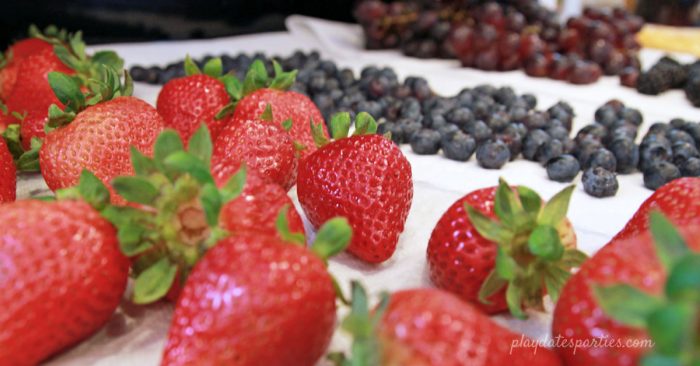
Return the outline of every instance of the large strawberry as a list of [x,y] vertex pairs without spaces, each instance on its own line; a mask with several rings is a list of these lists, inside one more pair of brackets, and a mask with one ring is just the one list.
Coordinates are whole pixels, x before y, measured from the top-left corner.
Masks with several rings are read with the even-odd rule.
[[334,355],[340,366],[366,365],[381,366],[407,365],[416,366],[492,366],[499,365],[522,366],[551,366],[562,365],[556,354],[523,335],[514,333],[498,325],[476,308],[447,292],[436,289],[413,289],[396,292],[389,297],[384,296],[377,309],[370,313],[366,293],[357,283],[353,283],[352,311],[342,323],[343,328],[354,336],[353,353],[350,359]]
[[683,221],[700,216],[700,178],[694,177],[687,177],[673,180],[655,191],[640,207],[623,229],[615,236],[615,239],[623,239],[632,237],[648,231],[648,217],[651,211],[655,210],[659,210],[667,216],[674,224],[683,225]]
[[[283,127],[274,123],[272,109],[270,104],[262,115],[253,120],[239,120],[233,117],[222,130],[218,138],[214,140],[214,149],[212,159],[212,171],[217,176],[228,176],[236,172],[243,161],[251,171],[257,172],[259,176],[288,190],[295,184],[298,164],[295,145]],[[289,127],[288,123],[284,126]]]
[[43,51],[52,49],[53,47],[50,43],[38,38],[26,38],[13,44],[4,54],[0,53],[0,100],[6,100],[9,96],[15,84],[17,75],[17,63],[24,58]]
[[319,230],[314,244],[308,249],[303,242],[296,245],[283,242],[271,235],[259,234],[244,234],[225,239],[209,250],[190,275],[175,310],[162,363],[170,366],[195,364],[253,366],[261,365],[274,366],[314,366],[327,349],[335,327],[336,311],[336,295],[334,281],[327,271],[325,262],[328,257],[342,250],[348,243],[352,233],[345,219],[337,218],[330,221]]
[[[0,316],[0,364],[17,366],[34,365],[90,336],[108,321],[120,303],[127,284],[129,261],[120,253],[114,227],[86,202],[81,200],[50,202],[27,200],[3,205],[0,211],[0,302],[2,306]],[[108,190],[93,189],[99,181],[95,177],[87,176],[81,180],[81,190],[94,202],[98,201],[102,207],[108,199]]]
[[[136,175],[116,177],[112,182],[114,189],[131,205],[121,207],[111,206],[102,213],[117,225],[122,251],[133,259],[135,280],[134,302],[149,303],[166,296],[170,299],[175,299],[183,283],[198,260],[221,239],[229,235],[252,234],[274,236],[275,229],[279,228],[279,241],[303,242],[303,224],[285,191],[279,186],[267,183],[253,173],[247,183],[247,171],[244,167],[231,177],[217,181],[210,172],[212,146],[208,130],[204,123],[189,140],[187,152],[178,133],[174,130],[167,129],[157,138],[152,159],[132,147],[132,159]],[[159,279],[154,287],[154,275]]]
[[226,90],[232,90],[236,97],[240,97],[240,87],[238,80],[230,75],[222,76],[222,60],[215,57],[205,64],[202,71],[187,55],[184,65],[186,76],[168,81],[163,87],[159,93],[157,101],[157,108],[164,120],[166,126],[177,130],[184,141],[188,141],[192,135],[201,123],[206,123],[214,140],[227,122],[225,118],[217,118],[217,114],[224,108],[231,103],[231,97]]
[[477,190],[456,201],[443,215],[434,228],[428,245],[427,254],[431,280],[439,287],[454,293],[489,313],[496,313],[509,309],[514,316],[523,317],[522,307],[542,309],[542,297],[548,293],[555,301],[572,268],[580,265],[587,256],[575,249],[576,237],[566,215],[573,186],[566,188],[545,204],[537,193],[526,187],[512,188],[500,179],[499,186]]
[[63,102],[60,98],[57,99],[48,81],[48,73],[53,72],[61,72],[75,76],[82,86],[86,85],[88,79],[98,76],[100,65],[107,65],[119,69],[124,62],[112,51],[101,51],[91,55],[86,54],[81,32],[69,34],[63,30],[59,31],[54,27],[48,27],[45,33],[39,32],[36,28],[30,29],[30,36],[50,44],[51,48],[41,47],[25,50],[20,49],[20,56],[25,55],[12,63],[16,71],[11,91],[5,101],[8,112],[2,119],[1,125],[7,125],[15,123],[21,124],[21,136],[24,149],[30,150],[32,138],[43,138],[45,134],[44,127],[47,119],[49,106]]
[[[632,366],[637,365],[696,365],[697,363],[641,363],[640,358],[651,351],[652,342],[649,342],[649,333],[656,341],[661,333],[665,341],[658,341],[659,352],[668,350],[669,338],[681,348],[685,345],[692,349],[693,338],[688,336],[687,332],[695,333],[695,357],[697,357],[698,307],[697,303],[700,284],[697,270],[700,266],[697,254],[691,265],[695,267],[670,291],[667,284],[666,293],[671,296],[687,290],[687,294],[695,293],[694,301],[695,317],[683,318],[687,326],[681,327],[670,326],[661,316],[657,319],[659,323],[650,325],[650,333],[639,327],[644,324],[644,318],[665,302],[654,300],[651,296],[662,294],[669,271],[677,255],[688,251],[682,243],[684,238],[688,247],[696,252],[700,252],[700,220],[696,217],[684,223],[680,228],[682,237],[667,228],[673,225],[662,219],[656,223],[652,222],[653,235],[648,231],[633,237],[613,240],[582,265],[580,270],[566,284],[554,311],[552,331],[554,338],[559,339],[557,350],[568,366],[587,365]],[[682,334],[687,342],[677,342],[680,330]],[[618,321],[607,315],[605,309],[619,319]],[[625,286],[606,287],[620,284]],[[686,287],[681,287],[684,279]],[[688,285],[693,286],[694,290],[689,289]]]
[[62,111],[56,106],[52,105],[47,126],[53,130],[49,132],[41,146],[39,155],[41,172],[49,188],[54,190],[75,185],[83,168],[89,170],[104,182],[109,183],[115,176],[133,174],[133,168],[129,161],[130,149],[134,147],[149,155],[153,152],[153,145],[159,132],[164,128],[162,119],[154,108],[144,101],[130,96],[132,88],[128,74],[125,73],[125,85],[120,85],[118,73],[113,69],[106,66],[103,70],[102,80],[91,83],[92,91],[87,95],[82,94],[79,83],[75,79],[60,73],[49,73],[49,80],[58,97],[67,107],[66,111]]
[[238,120],[256,120],[264,111],[267,105],[271,105],[274,112],[273,122],[278,125],[291,119],[291,126],[288,131],[293,141],[305,147],[301,152],[301,158],[305,158],[316,150],[313,134],[309,126],[309,122],[318,123],[320,127],[319,133],[327,138],[328,134],[322,114],[313,102],[305,95],[287,90],[294,82],[296,75],[296,71],[284,73],[279,63],[273,62],[275,73],[274,79],[269,77],[262,61],[256,60],[250,67],[243,84],[242,97],[236,104],[233,116]]
[[16,169],[13,161],[13,157],[8,149],[4,139],[0,138],[0,203],[15,201],[16,195]]
[[361,113],[357,116],[355,134],[347,138],[351,118],[346,112],[333,116],[331,124],[335,141],[328,142],[320,132],[318,125],[313,126],[320,146],[318,150],[301,161],[298,174],[297,191],[300,203],[312,224],[317,227],[330,218],[336,216],[347,217],[355,234],[347,251],[365,261],[375,263],[386,261],[395,251],[400,234],[403,230],[412,201],[413,189],[411,166],[399,148],[385,137],[375,134],[376,122],[368,113]]

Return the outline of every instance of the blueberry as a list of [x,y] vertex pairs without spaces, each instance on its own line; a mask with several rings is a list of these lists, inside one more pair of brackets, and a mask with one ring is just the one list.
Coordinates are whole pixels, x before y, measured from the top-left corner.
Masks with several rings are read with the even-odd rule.
[[476,142],[473,137],[458,130],[447,138],[442,137],[441,144],[442,150],[445,156],[449,159],[459,161],[467,161],[475,151],[476,147]]
[[441,141],[445,141],[451,139],[454,134],[461,131],[458,127],[452,124],[447,124],[436,130],[440,133],[441,137]]
[[492,114],[488,120],[488,126],[494,131],[501,131],[509,125],[510,121],[510,117],[505,111],[497,112]]
[[680,142],[686,142],[694,145],[695,141],[691,135],[684,131],[679,129],[671,129],[666,133],[666,137],[670,140],[671,144],[674,144]]
[[640,169],[643,173],[656,163],[664,161],[669,161],[672,156],[672,152],[671,147],[662,143],[663,142],[655,141],[649,143],[645,145],[644,144],[640,146]]
[[514,102],[517,97],[513,89],[509,87],[501,87],[495,92],[494,98],[497,102],[503,105],[510,106]]
[[416,99],[420,100],[424,100],[428,98],[433,94],[431,90],[427,81],[423,78],[419,77],[420,78],[416,78],[411,87],[412,94]]
[[651,190],[655,190],[675,179],[681,177],[681,172],[675,165],[666,161],[660,161],[653,164],[644,172],[644,186]]
[[497,93],[497,89],[493,86],[488,84],[481,84],[474,88],[474,92],[481,95],[486,96],[493,96]]
[[520,136],[520,137],[524,137],[528,132],[528,131],[524,124],[520,123],[511,123],[504,129],[503,133],[510,134],[516,134]]
[[603,146],[599,140],[590,137],[576,143],[575,155],[578,159],[581,166],[587,166],[592,154]]
[[391,89],[391,95],[399,99],[405,99],[411,97],[412,93],[410,87],[409,87],[405,85],[397,85]]
[[548,161],[564,154],[564,146],[562,142],[554,139],[547,143],[541,146],[537,151],[534,158],[541,164],[544,164]]
[[529,94],[524,94],[520,97],[524,100],[527,106],[527,108],[531,110],[535,108],[537,104],[537,98],[532,94],[527,93]]
[[580,170],[580,165],[577,159],[571,155],[566,154],[552,159],[547,162],[546,167],[547,174],[550,180],[561,182],[571,182],[578,174]]
[[661,122],[655,122],[650,126],[648,131],[647,134],[661,134],[665,135],[671,128],[671,126],[665,123]]
[[[550,121],[550,126],[546,130],[549,135],[554,139],[562,141],[568,140],[569,136],[569,131],[565,127],[561,126],[559,120],[555,119],[555,120]],[[552,124],[551,122],[556,122]]]
[[489,140],[478,147],[476,153],[476,157],[479,165],[484,168],[489,169],[500,169],[510,158],[510,151],[507,145],[501,141],[495,140]]
[[404,138],[403,133],[403,128],[394,122],[386,122],[378,124],[377,129],[377,133],[382,135],[388,132],[391,134],[391,139],[394,143],[399,144],[403,143]]
[[462,107],[458,107],[450,111],[445,117],[448,122],[456,125],[461,128],[464,128],[475,120],[472,112],[467,108]]
[[511,115],[511,119],[514,121],[519,122],[523,122],[527,119],[528,115],[528,110],[524,107],[518,106],[514,106],[509,109],[509,114]]
[[491,113],[491,105],[486,101],[482,99],[478,99],[480,100],[475,101],[472,106],[472,113],[473,111],[475,117],[479,119],[484,119],[488,118]]
[[319,67],[328,77],[335,77],[338,71],[337,66],[334,62],[328,60],[324,60],[320,62]]
[[[558,104],[548,108],[547,112],[552,120],[552,121],[557,120],[561,122],[563,127],[567,129],[568,132],[570,132],[572,127],[573,117],[565,108]],[[553,124],[550,120],[550,126]]]
[[130,74],[133,80],[134,81],[141,82],[146,80],[147,72],[147,71],[144,67],[140,66],[136,65],[138,66],[133,66],[130,70]]
[[618,115],[614,107],[608,105],[604,105],[600,107],[595,111],[595,121],[600,124],[604,126],[609,127],[613,125],[618,119]]
[[673,118],[669,123],[672,128],[683,129],[683,127],[687,122],[687,121],[681,118]]
[[160,71],[161,71],[160,67],[156,66],[150,66],[146,71],[146,76],[144,81],[147,83],[152,84],[159,84],[160,82]]
[[536,112],[531,112],[523,122],[527,128],[531,130],[536,129],[542,129],[546,127],[550,118],[548,114],[545,112],[534,111]]
[[440,147],[440,134],[436,131],[431,130],[427,129],[423,129],[418,132],[414,134],[410,140],[410,144],[413,152],[420,155],[433,155],[437,153]]
[[474,137],[478,143],[479,142],[484,141],[488,139],[492,136],[492,131],[484,121],[478,120],[473,122],[466,125],[463,129],[464,131]]
[[469,89],[463,89],[456,97],[456,101],[458,105],[463,107],[470,108],[474,102],[475,98],[473,92]]
[[679,142],[672,145],[673,155],[673,160],[674,164],[680,166],[682,163],[690,158],[696,158],[700,157],[697,149],[694,145],[687,142]]
[[523,145],[523,156],[528,160],[535,160],[536,155],[538,151],[543,145],[547,144],[551,141],[551,137],[547,133],[542,130],[537,129],[529,132],[527,134],[524,138]]
[[627,122],[632,124],[636,126],[640,126],[641,125],[643,121],[643,117],[641,113],[638,109],[630,108],[624,108],[621,114],[621,118]]
[[314,93],[319,93],[323,91],[325,87],[326,79],[325,73],[320,71],[312,73],[307,85],[309,90]]
[[694,122],[688,122],[682,126],[681,129],[687,133],[691,136],[692,136],[695,141],[696,144],[700,144],[700,123]]
[[340,86],[344,89],[348,88],[354,84],[356,80],[354,74],[352,70],[347,68],[340,71],[338,77],[339,82]]
[[692,157],[681,164],[680,167],[681,174],[686,177],[696,177],[700,176],[700,158]]
[[421,123],[416,121],[405,119],[401,119],[396,122],[402,126],[404,134],[405,141],[412,141],[413,136],[424,129]]
[[572,106],[566,102],[564,101],[560,101],[555,104],[552,108],[559,108],[566,112],[571,117],[575,116],[574,110]]
[[624,123],[624,124],[616,126],[614,128],[608,136],[608,141],[613,141],[617,139],[624,138],[634,140],[636,139],[638,131],[637,127],[633,125],[628,123]]
[[592,154],[584,166],[584,169],[599,167],[601,167],[608,171],[615,172],[617,165],[616,159],[613,153],[608,150],[604,148],[600,148]]
[[[425,116],[422,121],[423,125],[427,128],[431,128],[436,130],[444,126],[448,125],[448,124],[445,118],[442,114],[433,113]],[[455,125],[449,124],[449,125],[453,126],[457,129],[459,128]]]
[[617,172],[623,174],[628,174],[635,171],[639,163],[639,149],[632,139],[624,138],[619,138],[612,141],[609,145],[609,150],[615,157],[617,164]]
[[578,132],[576,136],[576,141],[580,143],[584,139],[591,138],[596,139],[602,142],[608,134],[608,131],[606,127],[597,123],[593,123],[595,124],[590,124],[585,126],[580,130]]
[[373,116],[373,117],[378,118],[383,115],[383,110],[382,106],[378,101],[362,101],[357,104],[356,109],[357,112],[366,112]]
[[522,150],[522,135],[515,133],[510,133],[504,132],[494,136],[494,139],[501,141],[507,145],[510,151],[510,160],[512,161],[516,159],[520,154]]
[[613,196],[618,192],[619,185],[615,174],[600,167],[594,167],[596,168],[591,168],[585,171],[583,175],[582,180],[585,192],[592,196],[601,198]]

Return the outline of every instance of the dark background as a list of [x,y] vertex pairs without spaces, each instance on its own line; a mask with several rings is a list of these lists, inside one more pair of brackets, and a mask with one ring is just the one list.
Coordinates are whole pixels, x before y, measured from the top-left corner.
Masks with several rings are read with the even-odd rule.
[[301,14],[343,21],[352,21],[352,7],[356,0],[313,0],[309,1],[289,0],[86,0],[61,1],[39,0],[5,0],[0,13],[0,49],[5,49],[12,41],[26,36],[27,27],[33,23],[43,29],[46,25],[53,24],[71,31],[83,30],[86,43],[126,42],[171,39],[205,38],[270,31],[284,31],[284,18],[291,14]]

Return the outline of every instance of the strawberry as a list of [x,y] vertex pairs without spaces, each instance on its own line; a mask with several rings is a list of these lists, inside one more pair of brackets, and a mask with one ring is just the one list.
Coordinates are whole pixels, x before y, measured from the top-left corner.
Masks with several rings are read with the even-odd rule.
[[[661,317],[657,327],[649,327],[650,334],[643,327],[646,318],[669,301],[655,300],[654,296],[664,294],[664,283],[667,282],[666,295],[672,295],[679,292],[669,290],[668,284],[674,276],[668,277],[669,271],[676,255],[688,252],[688,248],[700,253],[700,221],[697,217],[687,222],[680,229],[682,237],[672,229],[672,224],[659,214],[652,214],[651,233],[647,231],[633,237],[613,240],[594,255],[565,285],[555,309],[552,330],[554,337],[560,337],[563,347],[556,349],[569,366],[584,365],[655,365],[659,363],[641,363],[641,357],[653,351],[650,347],[649,334],[653,335],[659,351],[667,350],[666,344],[658,335],[677,337],[679,328],[667,325]],[[685,282],[695,287],[695,321],[687,321],[695,335],[695,347],[697,347],[697,325],[700,318],[698,300],[698,280],[697,270],[700,266],[698,255],[694,255],[695,282]],[[664,365],[694,365],[694,363],[678,363],[664,363]],[[692,349],[692,339],[686,335],[687,343]],[[596,339],[600,345],[592,346]],[[575,349],[567,345],[579,345]],[[685,238],[687,246],[681,244]]]
[[297,192],[300,203],[311,223],[316,227],[330,218],[336,216],[347,217],[355,233],[348,251],[366,262],[375,263],[386,261],[395,251],[400,234],[403,230],[411,204],[413,193],[411,166],[399,148],[385,137],[374,134],[376,130],[376,123],[370,115],[364,112],[357,115],[356,130],[353,136],[347,137],[350,121],[349,113],[339,113],[332,118],[331,124],[335,141],[329,142],[321,134],[319,125],[314,126],[315,134],[321,148],[301,161],[297,184]]
[[0,138],[0,203],[11,202],[15,200],[16,196],[16,170],[11,153],[10,153],[4,139]]
[[[532,366],[562,365],[555,353],[543,347],[536,349],[534,341],[503,328],[470,304],[445,291],[434,289],[410,289],[383,296],[378,308],[372,313],[367,308],[367,295],[355,281],[353,287],[352,311],[341,325],[354,336],[353,355],[351,359],[333,355],[342,366],[363,365],[391,366],[396,365],[427,366],[488,366],[495,365]],[[533,347],[526,347],[525,341]]]
[[[116,176],[133,174],[133,169],[129,161],[129,152],[132,146],[150,155],[157,135],[164,128],[162,119],[154,108],[142,100],[129,96],[131,92],[131,84],[127,73],[125,77],[126,85],[120,85],[118,73],[113,69],[105,67],[103,71],[103,83],[92,86],[95,90],[84,97],[76,80],[64,74],[56,73],[49,74],[49,80],[59,99],[68,106],[65,112],[52,104],[48,126],[53,129],[46,137],[39,153],[41,172],[49,188],[54,190],[75,185],[82,169],[87,169],[91,171],[104,182],[109,182]],[[114,195],[115,201],[120,199]]]
[[39,53],[46,50],[52,50],[53,46],[50,43],[38,38],[26,38],[15,43],[8,49],[4,55],[0,53],[0,100],[6,100],[9,96],[15,84],[17,75],[17,65],[19,61],[31,55]]
[[[0,211],[0,263],[0,303],[3,307],[0,317],[0,364],[17,366],[34,365],[90,336],[108,321],[119,304],[127,284],[129,261],[120,253],[114,227],[86,202],[81,200],[69,200],[54,202],[27,200],[3,205]],[[92,190],[105,204],[108,196],[108,191]],[[86,186],[85,180],[92,184],[99,182],[94,176],[81,179],[81,186]]]
[[[150,303],[165,297],[172,300],[177,298],[179,291],[197,261],[220,240],[226,236],[247,234],[273,236],[276,228],[279,233],[276,241],[303,242],[303,223],[283,188],[264,181],[253,172],[247,180],[247,169],[243,167],[233,176],[217,180],[219,185],[210,172],[212,145],[206,124],[202,124],[188,142],[188,152],[176,130],[167,129],[160,134],[154,146],[153,158],[149,158],[133,147],[131,152],[135,175],[117,177],[112,181],[113,189],[130,204],[122,207],[111,206],[102,213],[118,228],[121,250],[132,259],[135,279],[134,298],[135,303]],[[157,286],[153,286],[155,274],[159,276]]]
[[648,231],[648,218],[651,211],[655,210],[659,210],[670,218],[673,223],[677,225],[682,225],[684,221],[700,216],[700,178],[694,177],[688,177],[673,180],[658,189],[644,202],[626,225],[615,237],[615,239],[623,239],[633,237]]
[[218,139],[214,140],[214,150],[212,160],[212,171],[217,176],[229,176],[238,170],[241,162],[245,162],[247,167],[252,171],[256,171],[261,177],[268,181],[280,185],[287,191],[295,184],[298,164],[296,149],[289,136],[282,127],[274,123],[273,113],[270,104],[263,114],[254,120],[239,120],[233,117],[223,129]]
[[293,140],[305,148],[301,151],[301,158],[307,157],[316,150],[315,141],[308,122],[319,123],[320,133],[327,138],[328,134],[322,114],[316,106],[306,95],[286,90],[293,85],[296,75],[296,70],[285,74],[279,64],[273,62],[276,77],[272,80],[268,75],[264,65],[261,60],[255,60],[251,66],[243,83],[242,98],[237,102],[233,115],[235,120],[254,120],[262,114],[268,104],[272,106],[274,113],[273,123],[279,125],[291,119],[291,127],[287,130]]
[[517,317],[524,318],[523,308],[543,309],[542,298],[547,292],[555,301],[572,268],[581,264],[586,258],[585,254],[575,249],[576,239],[570,223],[565,216],[574,187],[570,186],[553,197],[548,203],[544,204],[538,194],[526,187],[511,188],[502,178],[498,186],[474,191],[456,201],[442,216],[433,230],[428,244],[427,255],[431,281],[439,287],[454,293],[489,313],[497,313],[507,309]]
[[264,234],[243,234],[224,239],[209,251],[195,267],[188,279],[176,307],[162,362],[164,366],[200,364],[215,365],[280,365],[311,366],[316,364],[327,348],[335,327],[336,313],[334,281],[327,271],[325,263],[328,256],[343,250],[352,233],[345,219],[337,218],[330,221],[319,230],[315,243],[308,249],[303,242],[297,245],[287,244],[272,236]]
[[[222,118],[216,118],[217,114],[225,107],[232,102],[226,88],[232,83],[239,83],[236,79],[230,75],[222,76],[222,64],[220,58],[213,58],[204,65],[203,72],[187,55],[184,66],[187,76],[168,81],[160,91],[157,101],[157,108],[167,127],[173,128],[179,132],[183,140],[187,141],[202,122],[206,123],[214,141],[227,121]],[[236,86],[238,91],[241,86]]]
[[82,40],[82,33],[69,34],[64,30],[59,31],[54,27],[48,27],[45,34],[40,32],[36,28],[30,29],[30,35],[44,42],[49,43],[52,47],[39,47],[33,50],[21,50],[20,55],[28,54],[15,62],[16,72],[15,81],[11,93],[7,98],[5,102],[7,108],[10,113],[6,114],[0,124],[5,126],[15,123],[21,124],[21,132],[22,144],[25,150],[31,149],[31,139],[36,138],[42,139],[45,135],[44,126],[47,120],[48,110],[52,104],[61,105],[60,98],[56,98],[48,81],[48,73],[53,72],[60,72],[76,76],[76,80],[80,80],[81,87],[91,78],[98,76],[100,65],[107,65],[117,68],[121,68],[123,62],[113,51],[100,51],[91,56],[85,54],[85,45]]

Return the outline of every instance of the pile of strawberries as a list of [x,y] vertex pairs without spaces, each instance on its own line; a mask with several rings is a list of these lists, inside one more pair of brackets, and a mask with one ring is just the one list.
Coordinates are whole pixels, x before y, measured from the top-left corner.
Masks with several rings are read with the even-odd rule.
[[[117,55],[108,51],[87,55],[80,35],[49,28],[15,44],[5,53],[0,73],[0,97],[4,103],[0,129],[0,325],[0,365],[34,365],[86,339],[106,324],[127,292],[136,305],[168,300],[176,304],[162,365],[315,365],[324,355],[337,326],[338,302],[351,306],[340,327],[353,336],[352,354],[328,354],[337,365],[630,365],[696,365],[700,312],[699,237],[700,178],[682,178],[656,191],[619,235],[591,259],[576,248],[576,236],[566,215],[574,186],[567,187],[547,202],[529,187],[511,186],[501,179],[497,186],[474,191],[453,204],[434,227],[426,256],[432,282],[439,288],[411,289],[383,295],[373,307],[360,283],[353,282],[349,301],[327,268],[329,257],[346,250],[362,262],[377,264],[393,257],[413,199],[412,168],[400,149],[387,138],[376,134],[377,123],[368,113],[338,113],[327,123],[309,98],[289,90],[297,72],[285,72],[276,63],[271,77],[261,62],[254,62],[243,81],[222,73],[221,60],[212,59],[200,69],[188,57],[185,66],[187,76],[167,82],[159,94],[156,108],[131,95],[133,86]],[[556,303],[553,334],[578,345],[558,344],[555,349],[512,347],[523,337],[496,324],[487,315],[505,312],[524,319],[529,309],[543,310],[546,296]],[[16,171],[38,170],[56,197],[15,201]],[[577,342],[608,337],[655,341],[656,347],[637,348],[586,346]],[[301,215],[286,192],[294,186],[303,212],[315,229],[314,241],[308,243]]]

